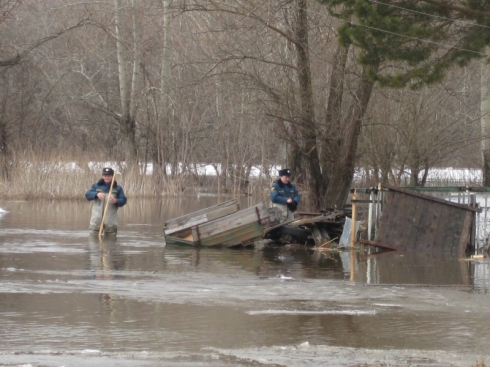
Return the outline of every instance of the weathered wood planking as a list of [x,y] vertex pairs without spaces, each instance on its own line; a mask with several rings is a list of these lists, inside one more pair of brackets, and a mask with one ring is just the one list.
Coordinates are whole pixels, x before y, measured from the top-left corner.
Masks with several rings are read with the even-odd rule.
[[189,240],[185,238],[182,238],[174,236],[169,236],[167,235],[163,238],[165,238],[165,241],[166,245],[188,245],[192,246],[197,245],[191,240]]
[[386,194],[386,201],[378,232],[376,236],[375,242],[419,250],[442,249],[463,257],[467,247],[473,219],[473,213],[479,209],[412,192],[402,189],[384,185],[389,190]]
[[404,247],[396,246],[379,242],[366,240],[360,238],[358,242],[363,244],[381,248],[384,249],[395,250],[399,250],[403,251],[407,249]]
[[200,210],[165,222],[164,227],[164,231],[166,235],[177,235],[177,237],[185,237],[192,233],[190,228],[200,224],[214,220],[236,212],[239,210],[239,205],[236,199],[230,200],[217,205]]
[[218,245],[228,247],[245,244],[253,240],[258,238],[262,238],[263,230],[262,225],[257,221],[253,222],[216,233],[200,239],[199,244],[203,246],[214,246]]
[[192,228],[193,237],[195,242],[202,244],[204,239],[224,232],[231,231],[242,226],[252,223],[257,223],[261,224],[261,220],[268,220],[269,217],[268,210],[264,202],[255,206],[245,209],[210,222],[204,223]]
[[300,219],[298,219],[292,222],[288,222],[289,227],[297,227],[307,225],[313,225],[318,223],[322,224],[323,223],[330,223],[335,222],[336,218],[340,216],[345,216],[344,211],[334,211],[334,212],[324,215],[321,214],[317,216],[308,218]]

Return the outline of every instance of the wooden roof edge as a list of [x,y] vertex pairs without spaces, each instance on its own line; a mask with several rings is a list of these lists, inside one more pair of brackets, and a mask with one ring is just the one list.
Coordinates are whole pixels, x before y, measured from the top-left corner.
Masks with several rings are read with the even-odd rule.
[[462,209],[476,212],[481,213],[482,209],[478,207],[474,207],[464,204],[454,203],[450,201],[423,194],[416,192],[411,191],[408,189],[393,186],[385,184],[380,185],[389,190],[394,191],[405,194],[424,199],[435,202],[454,207]]
[[[409,189],[415,191],[426,192],[424,191],[437,192],[453,192],[458,193],[465,192],[482,193],[486,193],[490,192],[490,186],[405,186],[401,188]],[[375,187],[365,188],[350,188],[350,192],[352,193],[355,191],[358,193],[364,193],[368,194],[372,192],[377,192],[379,187]],[[380,185],[384,186],[384,184],[380,184]]]

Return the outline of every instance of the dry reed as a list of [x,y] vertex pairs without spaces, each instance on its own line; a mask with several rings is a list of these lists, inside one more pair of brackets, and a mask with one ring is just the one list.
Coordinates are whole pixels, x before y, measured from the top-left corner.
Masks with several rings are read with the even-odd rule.
[[[97,161],[96,157],[64,156],[46,154],[42,156],[31,153],[25,153],[15,156],[9,170],[7,178],[0,175],[0,198],[14,200],[55,199],[84,199],[85,192],[95,182],[101,178],[101,171],[104,166],[112,166],[116,172],[116,180],[123,188],[128,197],[152,197],[171,196],[175,197],[195,192],[195,177],[187,175],[170,176],[157,173],[151,174],[143,174],[137,170],[126,170],[121,164],[102,162],[93,164]],[[204,188],[212,191],[212,187]]]

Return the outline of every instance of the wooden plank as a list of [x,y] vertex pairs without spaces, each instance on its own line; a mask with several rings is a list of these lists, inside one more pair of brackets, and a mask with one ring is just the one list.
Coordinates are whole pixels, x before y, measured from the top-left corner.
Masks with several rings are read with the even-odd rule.
[[413,246],[415,248],[426,249],[433,244],[438,232],[438,226],[440,214],[438,214],[439,210],[438,208],[440,204],[429,202],[422,200],[417,200],[421,202],[420,211],[420,215],[416,224],[415,232],[413,236],[414,237]]
[[367,245],[377,247],[384,249],[395,250],[405,251],[405,248],[401,246],[396,246],[389,244],[383,243],[376,241],[370,241],[362,239],[361,239],[357,242]]
[[422,186],[415,186],[411,187],[406,187],[403,189],[407,189],[415,191],[428,192],[459,192],[463,193],[468,191],[469,192],[490,192],[490,187],[468,187],[456,186],[450,187],[452,186],[436,187],[432,186],[428,187]]
[[168,231],[168,232],[164,230],[164,235],[170,235],[174,237],[183,238],[187,237],[190,235],[192,235],[192,228],[185,228],[179,231]]
[[[207,214],[225,207],[238,205],[237,199],[232,199],[216,205],[199,210],[179,217],[169,220],[164,223],[164,228],[168,229],[184,225],[188,221],[194,219],[192,218],[200,217]],[[238,211],[238,206],[237,209]]]
[[391,226],[390,222],[392,215],[391,215],[393,204],[393,197],[394,193],[389,191],[385,193],[385,204],[383,208],[383,211],[381,216],[378,230],[376,234],[376,240],[379,240],[380,242],[391,243],[391,239],[389,234],[389,230]]
[[249,223],[241,226],[232,228],[200,239],[200,245],[205,246],[234,246],[248,242],[258,238],[262,238],[263,230],[261,224],[256,221],[256,222]]
[[396,246],[400,246],[404,245],[408,247],[412,244],[413,239],[412,224],[412,219],[415,214],[417,206],[417,201],[407,195],[401,194],[396,194],[395,197],[398,201],[398,205],[397,206],[398,212],[393,214],[393,225],[392,230],[396,232],[393,233],[394,241],[388,242]]
[[469,237],[472,226],[473,218],[474,213],[469,211],[460,210],[457,214],[451,216],[452,221],[448,221],[446,230],[449,232],[452,230],[454,234],[446,240],[448,245],[449,245],[447,249],[449,251],[453,254],[458,256],[465,253],[466,248],[469,241]]
[[466,212],[473,213],[468,211],[447,206],[440,208],[437,226],[437,233],[433,241],[433,248],[441,248],[451,253],[457,255],[459,243],[464,223],[465,215]]
[[202,244],[204,239],[233,229],[244,225],[256,222],[260,224],[258,219],[264,219],[264,221],[268,221],[268,209],[264,203],[262,203],[257,205],[209,222],[201,224],[192,228],[192,230],[194,241]]
[[[454,210],[449,214],[447,208],[440,208],[439,212],[439,216],[437,225],[437,229],[438,235],[434,238],[433,243],[433,248],[441,248],[445,250],[450,252],[452,248],[455,235],[459,237],[461,224],[460,221],[460,216],[461,211]],[[459,220],[459,221],[455,221],[455,218]]]
[[238,211],[238,203],[236,203],[231,205],[223,207],[215,208],[211,211],[207,213],[191,218],[186,221],[182,222],[181,225],[172,227],[173,228],[164,229],[165,234],[170,235],[189,229],[200,224],[204,223],[223,217],[227,215],[232,214]]
[[192,241],[182,238],[171,236],[165,236],[165,243],[168,245],[179,245],[194,246],[197,244],[193,241]]
[[465,256],[466,256],[467,248],[472,228],[472,225],[475,225],[474,220],[474,214],[467,211],[464,221],[459,243],[458,246],[458,257],[461,258]]
[[383,188],[386,188],[392,191],[403,193],[408,195],[425,199],[430,201],[442,203],[442,204],[456,207],[477,212],[482,212],[482,209],[468,206],[469,205],[455,203],[442,199],[427,195],[416,193],[406,189],[394,187],[389,185],[382,185]]
[[471,230],[472,218],[477,209],[465,205],[452,203],[448,201],[431,197],[426,195],[410,193],[404,190],[387,186],[389,190],[386,197],[386,203],[375,242],[380,243],[420,250],[443,249],[452,253],[459,253],[465,250],[469,234]]
[[293,227],[297,227],[310,224],[325,223],[335,221],[337,217],[341,216],[345,216],[344,211],[335,211],[335,212],[325,215],[321,215],[314,217],[310,218],[306,218],[295,220],[289,223],[288,226]]
[[376,241],[384,243],[395,243],[398,238],[398,228],[394,229],[393,226],[397,224],[394,222],[399,212],[399,201],[395,199],[395,192],[388,191],[385,196],[386,200],[383,212],[381,218],[379,228],[375,240]]
[[294,213],[300,216],[319,216],[323,214],[319,212],[307,212],[301,211],[297,211]]
[[414,203],[413,211],[410,215],[410,222],[409,227],[407,230],[407,238],[413,245],[417,244],[417,239],[420,232],[425,232],[425,225],[423,217],[427,210],[426,201],[417,199],[418,200],[412,200]]

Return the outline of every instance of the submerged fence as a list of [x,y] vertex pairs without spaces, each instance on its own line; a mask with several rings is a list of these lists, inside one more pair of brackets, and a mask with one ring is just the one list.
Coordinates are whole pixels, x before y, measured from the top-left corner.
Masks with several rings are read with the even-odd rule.
[[[482,187],[463,187],[449,186],[447,187],[404,187],[404,189],[417,192],[426,195],[475,208],[479,208],[481,212],[475,212],[470,237],[470,243],[475,247],[475,253],[480,253],[489,250],[490,234],[490,188]],[[358,218],[363,223],[361,236],[369,241],[374,240],[379,229],[380,221],[383,214],[383,209],[385,202],[385,195],[387,191],[378,186],[366,189],[355,189],[355,202]]]

